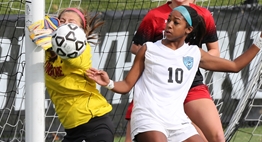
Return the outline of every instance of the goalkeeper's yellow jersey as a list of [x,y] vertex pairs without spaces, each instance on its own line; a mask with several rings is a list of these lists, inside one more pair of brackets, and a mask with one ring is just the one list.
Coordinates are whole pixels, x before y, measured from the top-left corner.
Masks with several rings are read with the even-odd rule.
[[46,87],[51,99],[55,106],[56,113],[57,113],[60,121],[65,129],[70,129],[80,125],[88,122],[91,118],[104,115],[112,110],[112,107],[107,101],[99,92],[96,88],[96,83],[92,80],[88,79],[85,75],[85,71],[92,66],[91,53],[91,48],[88,43],[85,50],[79,57],[72,59],[62,59],[59,57],[54,61],[50,60],[50,52],[46,52],[45,61],[45,75]]

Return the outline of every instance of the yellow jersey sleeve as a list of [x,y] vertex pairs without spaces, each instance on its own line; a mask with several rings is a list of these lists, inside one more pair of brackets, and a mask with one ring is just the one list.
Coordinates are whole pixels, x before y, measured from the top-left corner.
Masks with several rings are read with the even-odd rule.
[[91,49],[90,45],[87,42],[86,48],[83,53],[79,56],[75,58],[66,59],[62,59],[63,61],[64,63],[65,61],[65,65],[72,67],[86,70],[86,69],[90,68],[92,64],[92,60]]

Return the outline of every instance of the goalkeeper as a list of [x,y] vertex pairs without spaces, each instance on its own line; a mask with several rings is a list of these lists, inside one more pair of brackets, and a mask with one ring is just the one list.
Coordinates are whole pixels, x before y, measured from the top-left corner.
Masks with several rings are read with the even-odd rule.
[[52,101],[55,106],[55,109],[59,119],[65,129],[66,135],[63,140],[63,142],[83,142],[81,141],[96,142],[100,141],[107,142],[113,142],[114,136],[114,128],[113,123],[107,114],[112,110],[112,106],[107,101],[99,92],[96,88],[96,83],[85,75],[85,70],[89,69],[92,65],[91,56],[91,48],[88,43],[84,52],[76,58],[70,59],[62,59],[51,49],[51,33],[56,29],[59,24],[73,23],[83,28],[86,34],[87,39],[94,38],[92,35],[95,28],[100,26],[104,23],[101,21],[94,21],[97,17],[91,17],[88,13],[76,8],[67,8],[60,13],[57,19],[46,16],[45,19],[32,24],[28,28],[30,32],[30,37],[36,45],[41,47],[46,51],[45,56],[45,81],[46,87]]

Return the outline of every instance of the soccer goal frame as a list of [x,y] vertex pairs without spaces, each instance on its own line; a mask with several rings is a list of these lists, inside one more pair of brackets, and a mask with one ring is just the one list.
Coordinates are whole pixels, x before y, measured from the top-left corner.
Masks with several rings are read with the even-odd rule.
[[45,142],[45,136],[44,132],[45,128],[45,109],[44,105],[45,95],[44,71],[43,67],[44,61],[44,50],[41,48],[36,46],[29,37],[29,32],[27,26],[35,22],[44,18],[45,12],[45,0],[27,0],[25,6],[25,55],[26,64],[25,73],[26,92],[25,107],[25,142]]
[[[132,39],[142,20],[149,10],[166,3],[166,0],[133,1],[131,0],[117,1],[111,0],[102,1],[86,0],[60,0],[56,1],[52,0],[4,0],[0,2],[0,54],[0,142],[14,141],[21,142],[33,142],[38,141],[53,142],[57,142],[62,140],[66,134],[64,128],[60,122],[55,110],[55,107],[51,100],[49,95],[45,88],[44,77],[44,50],[36,46],[29,37],[29,33],[27,26],[35,22],[44,18],[44,15],[56,16],[64,9],[70,7],[77,7],[87,11],[92,15],[98,14],[97,18],[105,22],[104,25],[97,29],[98,39],[98,44],[95,45],[91,44],[92,54],[92,67],[107,71],[112,79],[116,81],[123,80],[130,69],[133,63],[135,56],[129,51],[132,44]],[[261,74],[262,60],[261,50],[248,66],[238,73],[232,73],[214,72],[201,69],[205,84],[207,85],[219,113],[222,125],[225,133],[226,141],[235,142],[244,141],[248,142],[255,141],[261,141],[262,133],[261,117],[262,103],[262,78]],[[196,0],[196,4],[207,8],[211,13],[216,23],[216,27],[220,51],[220,57],[231,60],[242,54],[252,43],[255,37],[260,35],[262,28],[261,1],[256,5],[244,4],[242,1]],[[113,110],[109,114],[115,125],[115,142],[122,142],[125,138],[127,122],[125,118],[127,107],[133,98],[133,91],[125,95],[115,93],[97,84],[97,88],[112,106]]]

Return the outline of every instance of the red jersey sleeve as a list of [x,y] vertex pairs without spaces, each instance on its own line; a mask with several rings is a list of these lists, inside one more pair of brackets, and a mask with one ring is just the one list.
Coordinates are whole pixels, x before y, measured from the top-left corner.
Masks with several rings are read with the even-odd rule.
[[152,41],[154,40],[155,32],[155,22],[153,13],[150,10],[143,19],[133,38],[133,42],[138,45],[142,45],[146,42],[148,41]]
[[154,42],[163,38],[163,32],[165,28],[167,18],[172,10],[169,6],[170,2],[168,2],[168,3],[153,9],[148,12],[143,19],[133,38],[133,40],[134,44],[141,45],[148,41]]

